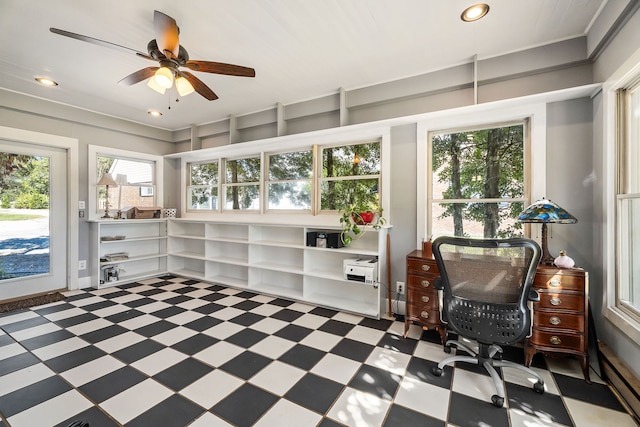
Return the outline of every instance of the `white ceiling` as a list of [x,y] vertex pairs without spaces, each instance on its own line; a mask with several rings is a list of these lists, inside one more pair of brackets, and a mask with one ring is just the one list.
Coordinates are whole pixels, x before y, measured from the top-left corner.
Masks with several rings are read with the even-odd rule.
[[[473,23],[461,22],[460,13],[472,0],[110,0],[0,0],[0,87],[14,91],[161,128],[174,130],[221,120],[232,114],[240,115],[272,108],[279,102],[284,105],[337,92],[341,87],[347,90],[398,79],[470,62],[475,54],[481,59],[585,35],[605,0],[488,0],[491,10],[485,18]],[[153,37],[153,10],[158,10],[174,18],[180,28],[180,44],[188,50],[191,59],[231,63],[256,68],[256,78],[234,77],[195,72],[220,98],[211,102],[194,93],[175,103],[175,96],[161,95],[148,88],[144,82],[129,87],[116,84],[119,80],[137,70],[154,64],[135,55],[53,34],[48,29],[54,27],[107,41],[145,52],[147,44]],[[57,88],[45,88],[33,81],[36,76],[46,76],[60,82]],[[163,117],[154,118],[146,114],[150,108],[162,111]]]

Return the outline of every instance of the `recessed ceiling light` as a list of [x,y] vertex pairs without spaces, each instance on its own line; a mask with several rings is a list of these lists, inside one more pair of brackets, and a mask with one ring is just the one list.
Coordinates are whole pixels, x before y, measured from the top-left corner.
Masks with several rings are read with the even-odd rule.
[[160,111],[154,110],[149,110],[148,113],[149,114],[155,117],[159,117],[163,115],[162,114]]
[[35,80],[42,85],[51,87],[58,86],[58,83],[55,81],[51,79],[44,77],[36,77]]
[[472,22],[480,19],[486,15],[489,11],[489,5],[481,3],[480,4],[476,4],[469,7],[464,10],[461,15],[461,19],[466,22]]

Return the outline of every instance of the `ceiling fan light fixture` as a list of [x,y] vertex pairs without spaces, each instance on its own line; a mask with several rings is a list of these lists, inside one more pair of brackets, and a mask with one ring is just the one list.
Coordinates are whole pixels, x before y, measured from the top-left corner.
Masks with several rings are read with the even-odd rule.
[[153,79],[157,85],[166,89],[170,88],[173,84],[173,79],[174,79],[172,70],[167,67],[160,67],[155,73]]
[[467,8],[463,11],[461,15],[461,19],[465,22],[472,22],[480,19],[486,15],[489,11],[489,5],[483,3],[479,3],[471,6]]
[[165,88],[158,85],[155,79],[155,77],[153,77],[148,80],[147,86],[151,88],[155,91],[161,94],[164,94],[166,90]]
[[185,96],[190,94],[194,92],[195,91],[193,87],[189,81],[185,78],[181,76],[178,76],[175,81],[176,87],[177,90],[180,96]]

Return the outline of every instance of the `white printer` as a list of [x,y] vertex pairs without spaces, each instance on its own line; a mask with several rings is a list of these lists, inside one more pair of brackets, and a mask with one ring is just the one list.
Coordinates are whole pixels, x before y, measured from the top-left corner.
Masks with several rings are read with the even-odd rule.
[[367,284],[373,285],[377,284],[378,278],[378,260],[375,258],[369,258],[367,259],[359,258],[357,259],[347,259],[343,260],[343,268],[344,278],[348,280],[361,282]]

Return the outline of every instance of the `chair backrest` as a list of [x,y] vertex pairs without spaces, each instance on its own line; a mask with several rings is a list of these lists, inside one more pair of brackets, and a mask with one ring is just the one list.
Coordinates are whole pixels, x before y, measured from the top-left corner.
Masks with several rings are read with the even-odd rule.
[[541,254],[540,248],[535,241],[523,238],[501,239],[474,239],[443,236],[433,240],[433,253],[439,268],[443,288],[442,317],[448,328],[461,335],[486,344],[511,344],[521,341],[529,334],[531,325],[531,314],[528,308],[528,297]]

